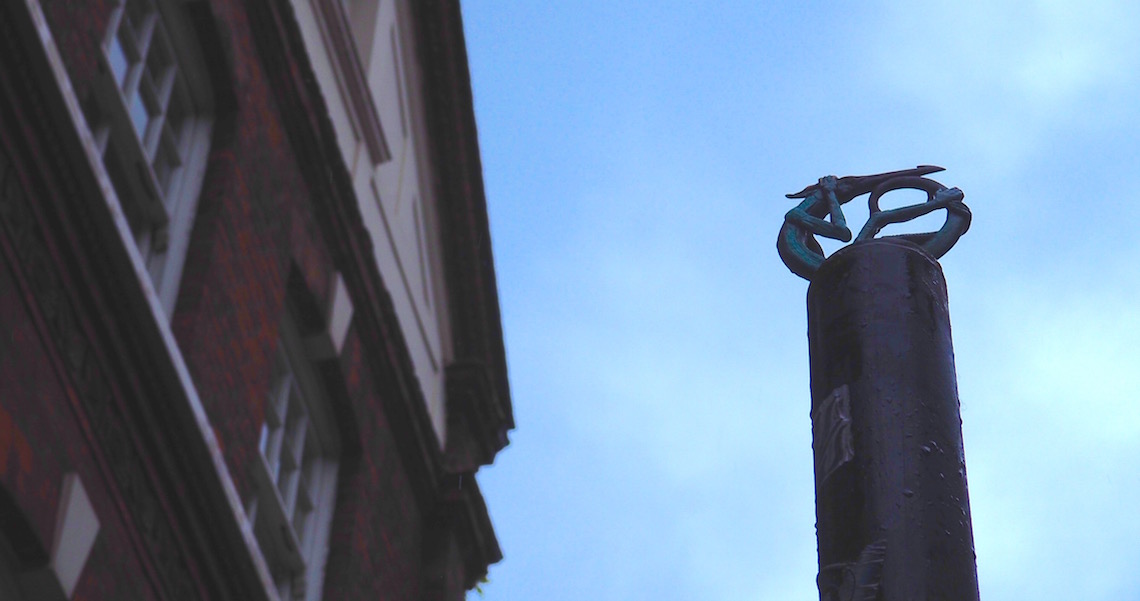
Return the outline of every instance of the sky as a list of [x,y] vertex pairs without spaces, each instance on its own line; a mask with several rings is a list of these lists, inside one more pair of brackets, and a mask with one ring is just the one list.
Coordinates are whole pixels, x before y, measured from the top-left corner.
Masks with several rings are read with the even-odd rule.
[[[1140,600],[1140,275],[1140,187],[1133,178],[1140,170],[1140,4],[1129,1],[805,1],[465,0],[463,8],[517,429],[508,447],[478,476],[505,559],[490,569],[483,600],[818,600],[804,280],[792,275],[776,256],[775,236],[792,201],[783,198],[824,176],[868,174],[934,163],[947,169],[930,177],[963,190],[974,219],[971,228],[945,257],[981,599],[987,601]],[[862,198],[844,206],[853,231],[867,215]],[[939,228],[936,216],[911,227]]]

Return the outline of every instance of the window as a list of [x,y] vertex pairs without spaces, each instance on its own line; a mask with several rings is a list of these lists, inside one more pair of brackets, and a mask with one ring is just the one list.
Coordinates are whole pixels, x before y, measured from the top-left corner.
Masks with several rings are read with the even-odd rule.
[[178,0],[117,0],[100,52],[101,71],[95,83],[95,105],[88,109],[88,120],[105,167],[121,203],[137,247],[167,315],[172,314],[208,151],[211,123],[211,92],[204,62],[181,4]]
[[260,452],[253,471],[258,484],[257,493],[247,510],[261,550],[276,583],[282,599],[319,600],[335,495],[339,450],[324,391],[310,361],[305,355],[303,343],[291,320],[287,319],[282,328],[282,336],[277,353],[259,443]]

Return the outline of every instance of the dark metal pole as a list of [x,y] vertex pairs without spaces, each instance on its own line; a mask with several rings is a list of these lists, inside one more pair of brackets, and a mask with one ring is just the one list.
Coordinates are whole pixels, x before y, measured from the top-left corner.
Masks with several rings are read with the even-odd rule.
[[808,294],[813,443],[815,469],[820,596],[822,601],[975,601],[979,599],[945,279],[937,260],[919,246],[899,238],[872,239],[845,247],[826,259],[812,276]]

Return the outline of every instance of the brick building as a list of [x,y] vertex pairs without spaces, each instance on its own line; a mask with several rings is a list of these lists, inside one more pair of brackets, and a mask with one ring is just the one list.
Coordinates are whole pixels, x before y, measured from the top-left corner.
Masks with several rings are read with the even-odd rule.
[[504,446],[513,423],[461,17],[457,0],[8,0],[0,3],[0,599],[22,601],[69,599],[359,599],[460,600],[501,555],[474,474]]

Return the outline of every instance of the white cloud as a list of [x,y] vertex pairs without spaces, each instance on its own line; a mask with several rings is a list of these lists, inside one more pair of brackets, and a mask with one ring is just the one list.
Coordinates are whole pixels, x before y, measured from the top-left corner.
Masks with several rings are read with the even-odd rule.
[[1140,517],[1130,505],[1140,490],[1135,474],[1136,457],[1140,455],[1140,415],[1135,401],[1140,395],[1140,348],[1134,343],[1140,336],[1140,314],[1135,307],[1136,276],[1124,272],[1115,277],[1078,277],[1072,266],[1043,277],[1026,278],[1013,275],[1004,282],[990,282],[985,301],[969,292],[958,297],[956,322],[955,337],[979,569],[983,598],[1117,598],[1136,589],[1131,567],[1140,538]]
[[1046,427],[1064,428],[1071,436],[1090,444],[1127,444],[1140,453],[1140,413],[1134,401],[1140,397],[1140,348],[1140,315],[1131,294],[1138,282],[1106,277],[1098,285],[1071,289],[1057,283],[1065,277],[1063,272],[1059,276],[1035,283],[1014,279],[988,290],[991,301],[986,308],[974,307],[968,318],[975,327],[959,334],[959,352],[970,367],[970,378],[980,378],[979,394],[1002,396],[1002,403],[1050,420]]
[[883,12],[870,20],[877,27],[869,34],[873,48],[865,76],[932,113],[934,124],[949,135],[958,136],[1001,170],[1016,166],[1044,143],[1048,131],[1075,121],[1114,126],[1133,116],[1137,90],[1137,67],[1140,62],[1140,41],[1135,34],[1140,23],[1140,11],[1133,1],[1098,2],[1021,0],[997,3],[983,0],[947,0],[932,2],[892,2],[883,7]]

